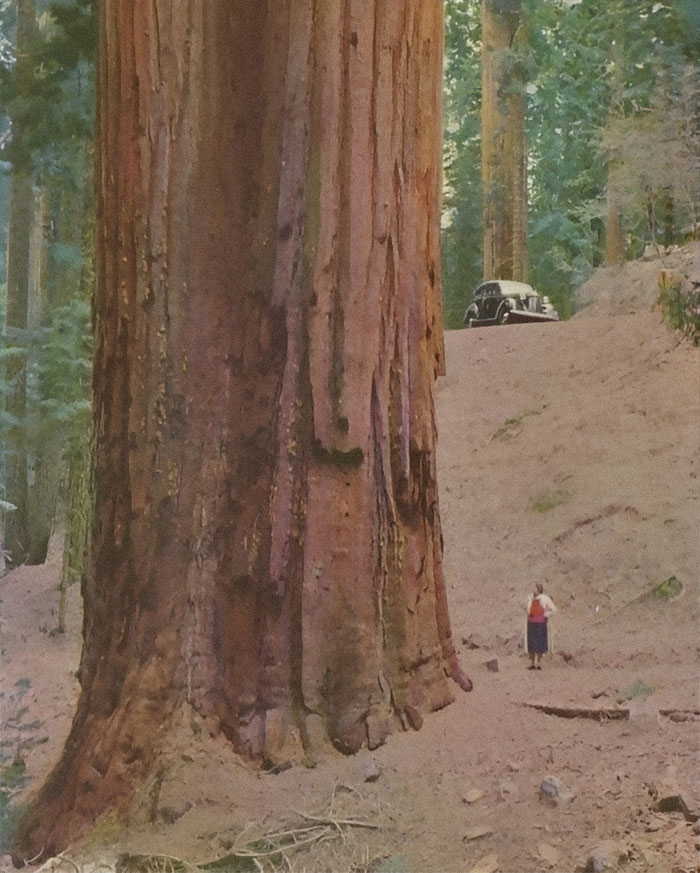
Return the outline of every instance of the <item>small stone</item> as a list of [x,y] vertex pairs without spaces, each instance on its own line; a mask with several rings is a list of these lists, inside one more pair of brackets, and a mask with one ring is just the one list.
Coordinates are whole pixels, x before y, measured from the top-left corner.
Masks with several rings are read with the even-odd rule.
[[550,806],[556,806],[565,801],[571,799],[571,796],[563,784],[557,777],[551,776],[547,776],[541,783],[539,792],[540,800],[547,802]]
[[465,793],[462,798],[463,802],[468,803],[473,803],[480,799],[485,795],[484,791],[478,788],[472,788]]
[[691,814],[687,804],[680,793],[660,793],[658,800],[656,804],[656,809],[660,812],[679,812],[683,814],[686,820],[690,820]]
[[502,800],[505,800],[508,796],[515,797],[518,793],[518,788],[512,780],[501,780],[499,784],[498,791]]
[[617,843],[611,840],[606,840],[593,850],[588,859],[584,868],[585,873],[605,873],[605,871],[615,869],[619,862],[624,862],[628,857],[628,852]]
[[552,764],[554,761],[553,749],[549,746],[546,747],[539,750],[540,757],[541,755],[547,763]]
[[467,648],[471,649],[486,648],[486,641],[483,636],[477,633],[473,633],[466,637],[462,637],[462,642]]
[[479,826],[477,825],[467,829],[463,838],[466,841],[470,841],[482,838],[482,837],[490,835],[493,833],[493,829],[487,826]]
[[555,848],[550,845],[543,843],[538,843],[538,854],[541,860],[549,866],[552,867],[556,866],[559,862],[560,858],[560,852]]
[[371,759],[363,766],[364,778],[365,783],[372,783],[377,781],[381,775],[381,771],[374,760],[375,759]]
[[487,669],[492,672],[499,672],[499,665],[497,659],[492,659],[487,661],[485,665]]
[[158,809],[158,815],[161,820],[167,824],[173,824],[185,815],[194,805],[190,802],[186,802],[179,807],[163,806]]
[[498,857],[496,854],[492,854],[481,859],[468,873],[497,873],[499,866]]

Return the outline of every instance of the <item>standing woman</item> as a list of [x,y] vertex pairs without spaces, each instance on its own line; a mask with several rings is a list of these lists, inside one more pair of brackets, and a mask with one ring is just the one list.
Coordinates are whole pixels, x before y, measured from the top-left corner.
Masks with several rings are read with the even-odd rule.
[[538,582],[529,598],[527,608],[527,623],[526,646],[530,661],[529,669],[541,670],[540,660],[543,653],[549,650],[548,618],[557,610],[553,602],[543,591],[543,585]]

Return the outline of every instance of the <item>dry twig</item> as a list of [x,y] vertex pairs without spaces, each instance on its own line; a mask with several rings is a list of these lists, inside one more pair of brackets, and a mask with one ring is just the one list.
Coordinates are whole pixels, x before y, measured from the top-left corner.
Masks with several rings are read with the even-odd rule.
[[[316,816],[296,810],[297,815],[309,824],[263,834],[236,847],[226,855],[204,863],[193,864],[172,856],[162,855],[121,855],[117,863],[116,873],[200,873],[204,871],[222,871],[240,868],[241,863],[250,862],[259,873],[273,872],[285,869],[291,873],[292,865],[287,853],[303,847],[339,838],[344,841],[344,829],[355,828],[379,829],[378,825],[358,819],[338,818],[332,815]],[[329,809],[332,810],[333,798]]]

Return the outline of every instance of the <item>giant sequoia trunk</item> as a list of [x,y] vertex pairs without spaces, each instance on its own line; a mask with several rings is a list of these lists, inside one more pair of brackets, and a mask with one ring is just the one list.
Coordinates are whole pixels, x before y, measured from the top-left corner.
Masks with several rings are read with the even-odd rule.
[[517,56],[522,24],[522,0],[482,0],[482,110],[481,114],[482,164],[483,278],[526,280],[527,274],[527,201],[525,119],[523,72]]
[[327,741],[345,753],[380,745],[393,729],[419,728],[424,713],[445,706],[454,697],[449,677],[470,688],[456,662],[446,603],[435,469],[434,375],[443,371],[439,243],[442,3],[401,0],[274,0],[249,3],[213,3],[208,0],[108,0],[102,5],[99,120],[101,149],[95,387],[96,498],[91,565],[85,589],[85,638],[78,709],[65,752],[17,834],[15,855],[59,849],[107,809],[126,810],[131,791],[148,776],[178,712],[191,707],[240,754],[264,766],[317,754]]

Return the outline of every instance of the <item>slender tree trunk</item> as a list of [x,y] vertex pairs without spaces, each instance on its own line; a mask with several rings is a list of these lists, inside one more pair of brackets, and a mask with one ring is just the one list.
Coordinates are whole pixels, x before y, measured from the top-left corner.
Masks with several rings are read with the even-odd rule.
[[514,57],[523,16],[521,0],[482,0],[482,119],[483,272],[484,278],[520,279],[527,271],[526,167],[524,117],[524,96],[521,79]]
[[59,594],[57,629],[60,634],[66,631],[66,600],[68,588],[81,580],[85,568],[89,542],[89,528],[92,504],[91,498],[92,446],[89,427],[82,430],[77,429],[69,443],[67,461],[68,473],[62,567],[58,590]]
[[27,344],[26,340],[28,305],[29,260],[34,198],[31,173],[23,169],[14,169],[11,175],[7,268],[7,297],[6,320],[9,352],[13,349],[17,352],[7,357],[5,363],[5,380],[8,387],[5,409],[11,423],[7,430],[5,442],[6,460],[6,499],[16,507],[6,518],[5,542],[15,566],[24,561],[28,544],[27,524],[28,516],[27,441],[26,432],[27,372],[26,364]]
[[[527,236],[528,229],[527,160],[525,121],[525,100],[524,81],[515,81],[513,93],[508,97],[508,116],[510,121],[506,138],[506,156],[512,163],[512,231],[513,235],[512,248],[512,280],[528,282],[528,259]],[[515,35],[512,45],[517,46],[520,41]],[[521,26],[518,33],[522,32]]]
[[[92,486],[94,470],[94,447],[90,422],[75,421],[69,440],[66,461],[68,482],[67,487],[62,569],[59,588],[58,630],[65,632],[65,608],[67,588],[82,578],[86,568],[92,513]],[[71,242],[81,250],[80,273],[73,278],[81,297],[89,299],[94,295],[95,275],[95,240],[94,236],[95,200],[93,194],[94,170],[92,142],[84,145],[85,187],[63,205],[61,215],[65,229],[63,233],[68,234],[70,224],[78,229]],[[67,303],[74,293],[66,282],[57,287],[57,303]]]
[[[42,407],[31,404],[35,408],[27,410],[27,417],[30,413],[35,426],[27,436],[27,457],[28,479],[25,559],[27,564],[42,564],[46,559],[50,537],[53,528],[61,470],[61,447],[59,436],[50,424],[48,412]],[[47,233],[49,225],[49,196],[46,189],[39,189],[36,194],[29,257],[28,306],[28,322],[30,330],[35,331],[46,325],[50,316],[51,302],[49,295],[47,246],[48,242]],[[28,359],[30,366],[36,362],[36,344],[32,344]]]
[[[76,147],[83,160],[84,171],[72,186],[49,185],[42,193],[42,205],[36,216],[33,249],[29,305],[30,325],[35,328],[47,326],[59,309],[79,297],[89,298],[93,292],[94,258],[94,197],[88,190],[93,177],[89,143]],[[86,532],[90,506],[88,489],[90,429],[86,422],[80,420],[72,426],[73,433],[56,423],[49,412],[40,406],[34,414],[38,424],[32,440],[29,465],[34,474],[29,488],[28,549],[26,559],[28,564],[40,564],[46,560],[49,542],[59,508],[59,491],[62,480],[68,480],[65,544],[67,553],[60,585],[62,590],[82,573]],[[64,255],[56,258],[50,245],[49,232],[53,238],[51,242],[60,244]],[[77,505],[79,499],[88,501],[82,508]],[[74,466],[87,464],[83,470]],[[64,257],[67,250],[73,255]]]
[[[26,357],[26,338],[22,335],[28,327],[29,278],[30,274],[30,250],[34,211],[33,174],[26,165],[15,163],[11,171],[10,202],[8,227],[6,324],[10,347],[15,347],[19,352],[6,359],[5,378],[9,389],[5,408],[9,418],[14,421],[6,435],[7,456],[6,469],[6,498],[17,508],[7,515],[5,535],[6,545],[12,556],[12,563],[16,565],[24,561],[28,545],[28,484],[26,422],[27,382]],[[35,27],[34,0],[16,0],[17,21],[16,42],[16,70],[17,92],[20,97],[26,95],[31,85],[33,74],[30,46]],[[23,118],[12,117],[12,130],[14,142],[21,142],[24,130]]]
[[[618,155],[614,152],[608,155],[607,176],[607,187],[606,191],[607,205],[605,251],[605,265],[610,267],[621,265],[624,261],[624,238],[622,228],[622,206],[618,188]],[[610,74],[611,96],[608,112],[608,124],[614,124],[616,116],[620,112],[624,94],[624,82],[622,69],[623,61],[623,53],[620,41],[616,40],[611,47],[611,70]]]
[[662,205],[663,223],[663,242],[664,246],[669,247],[673,245],[676,237],[675,232],[675,199],[673,189],[667,188],[662,193],[662,197],[661,201]]
[[618,266],[624,262],[624,240],[621,221],[621,209],[616,188],[614,163],[611,162],[608,167],[606,235],[605,248],[605,266]]
[[456,661],[447,611],[436,481],[433,381],[444,365],[440,304],[439,207],[441,180],[442,3],[405,0],[290,0],[234,4],[195,0],[107,1],[102,5],[99,122],[101,148],[95,391],[96,497],[91,564],[84,590],[85,632],[78,711],[62,758],[18,832],[15,854],[59,849],[106,810],[126,811],[132,790],[148,777],[177,714],[188,707],[241,755],[265,765],[316,757],[329,743],[345,753],[382,744],[393,729],[419,728],[424,714],[453,700],[449,677],[470,688]]

